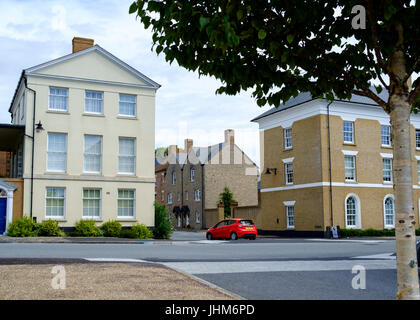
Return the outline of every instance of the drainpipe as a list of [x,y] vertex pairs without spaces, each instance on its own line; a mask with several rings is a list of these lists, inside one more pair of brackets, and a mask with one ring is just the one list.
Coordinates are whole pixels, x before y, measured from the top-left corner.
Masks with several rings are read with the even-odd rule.
[[206,224],[205,223],[205,216],[206,218],[205,211],[205,191],[204,186],[205,188],[204,173],[204,168],[205,168],[204,164],[201,164],[201,169],[202,167],[201,173],[202,183],[201,200],[202,204],[201,217],[202,217],[201,221],[202,225],[202,229],[204,229]]
[[33,92],[34,98],[33,112],[32,133],[32,137],[29,136],[25,134],[27,136],[31,138],[32,138],[32,144],[31,165],[31,185],[30,210],[30,217],[33,218],[33,186],[34,166],[34,159],[35,131],[35,121],[36,101],[36,91],[32,89],[27,86],[27,79],[28,78],[24,77],[25,88]]
[[[181,165],[181,210],[184,205],[184,197],[183,193],[184,187],[184,176],[183,172],[184,168],[184,165]],[[181,215],[181,229],[183,226],[183,215]]]
[[329,164],[329,186],[330,206],[330,210],[331,218],[330,216],[331,227],[335,226],[334,225],[333,216],[333,205],[332,198],[333,200],[332,193],[332,170],[331,151],[331,146],[330,127],[330,106],[332,103],[332,101],[327,104],[327,109],[328,129],[328,144]]

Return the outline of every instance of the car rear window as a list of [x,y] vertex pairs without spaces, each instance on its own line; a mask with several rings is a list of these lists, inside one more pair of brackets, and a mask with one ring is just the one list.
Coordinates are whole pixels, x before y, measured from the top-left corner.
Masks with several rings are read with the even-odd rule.
[[242,220],[241,219],[240,224],[245,225],[254,225],[253,221],[251,220]]

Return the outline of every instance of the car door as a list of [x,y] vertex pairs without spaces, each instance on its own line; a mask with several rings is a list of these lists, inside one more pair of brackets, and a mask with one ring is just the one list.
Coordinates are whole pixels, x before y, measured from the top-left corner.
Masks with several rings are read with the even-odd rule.
[[217,226],[215,229],[215,238],[225,238],[225,234],[227,225],[227,221],[221,221]]

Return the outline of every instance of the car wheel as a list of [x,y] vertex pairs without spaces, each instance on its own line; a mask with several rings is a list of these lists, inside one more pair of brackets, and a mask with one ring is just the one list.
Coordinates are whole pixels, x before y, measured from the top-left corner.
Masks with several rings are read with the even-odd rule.
[[206,236],[207,240],[213,240],[213,238],[211,234],[212,233],[208,233]]
[[233,240],[237,240],[238,238],[237,234],[234,232],[232,232],[230,236],[230,239]]

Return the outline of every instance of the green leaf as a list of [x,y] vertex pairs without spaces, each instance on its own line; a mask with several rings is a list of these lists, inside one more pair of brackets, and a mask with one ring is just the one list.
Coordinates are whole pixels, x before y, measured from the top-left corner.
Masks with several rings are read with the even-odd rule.
[[138,2],[134,2],[130,5],[129,10],[129,14],[131,14],[137,11],[138,8],[137,3]]
[[261,40],[263,40],[266,36],[267,35],[265,30],[264,29],[260,29],[258,33],[258,38]]
[[242,10],[238,10],[236,14],[237,18],[237,20],[241,20],[243,16],[243,14]]
[[205,17],[201,16],[199,20],[200,26],[202,30],[210,21],[210,19]]
[[293,34],[289,34],[288,36],[287,34],[287,40],[290,45],[292,43],[294,39],[294,35]]

